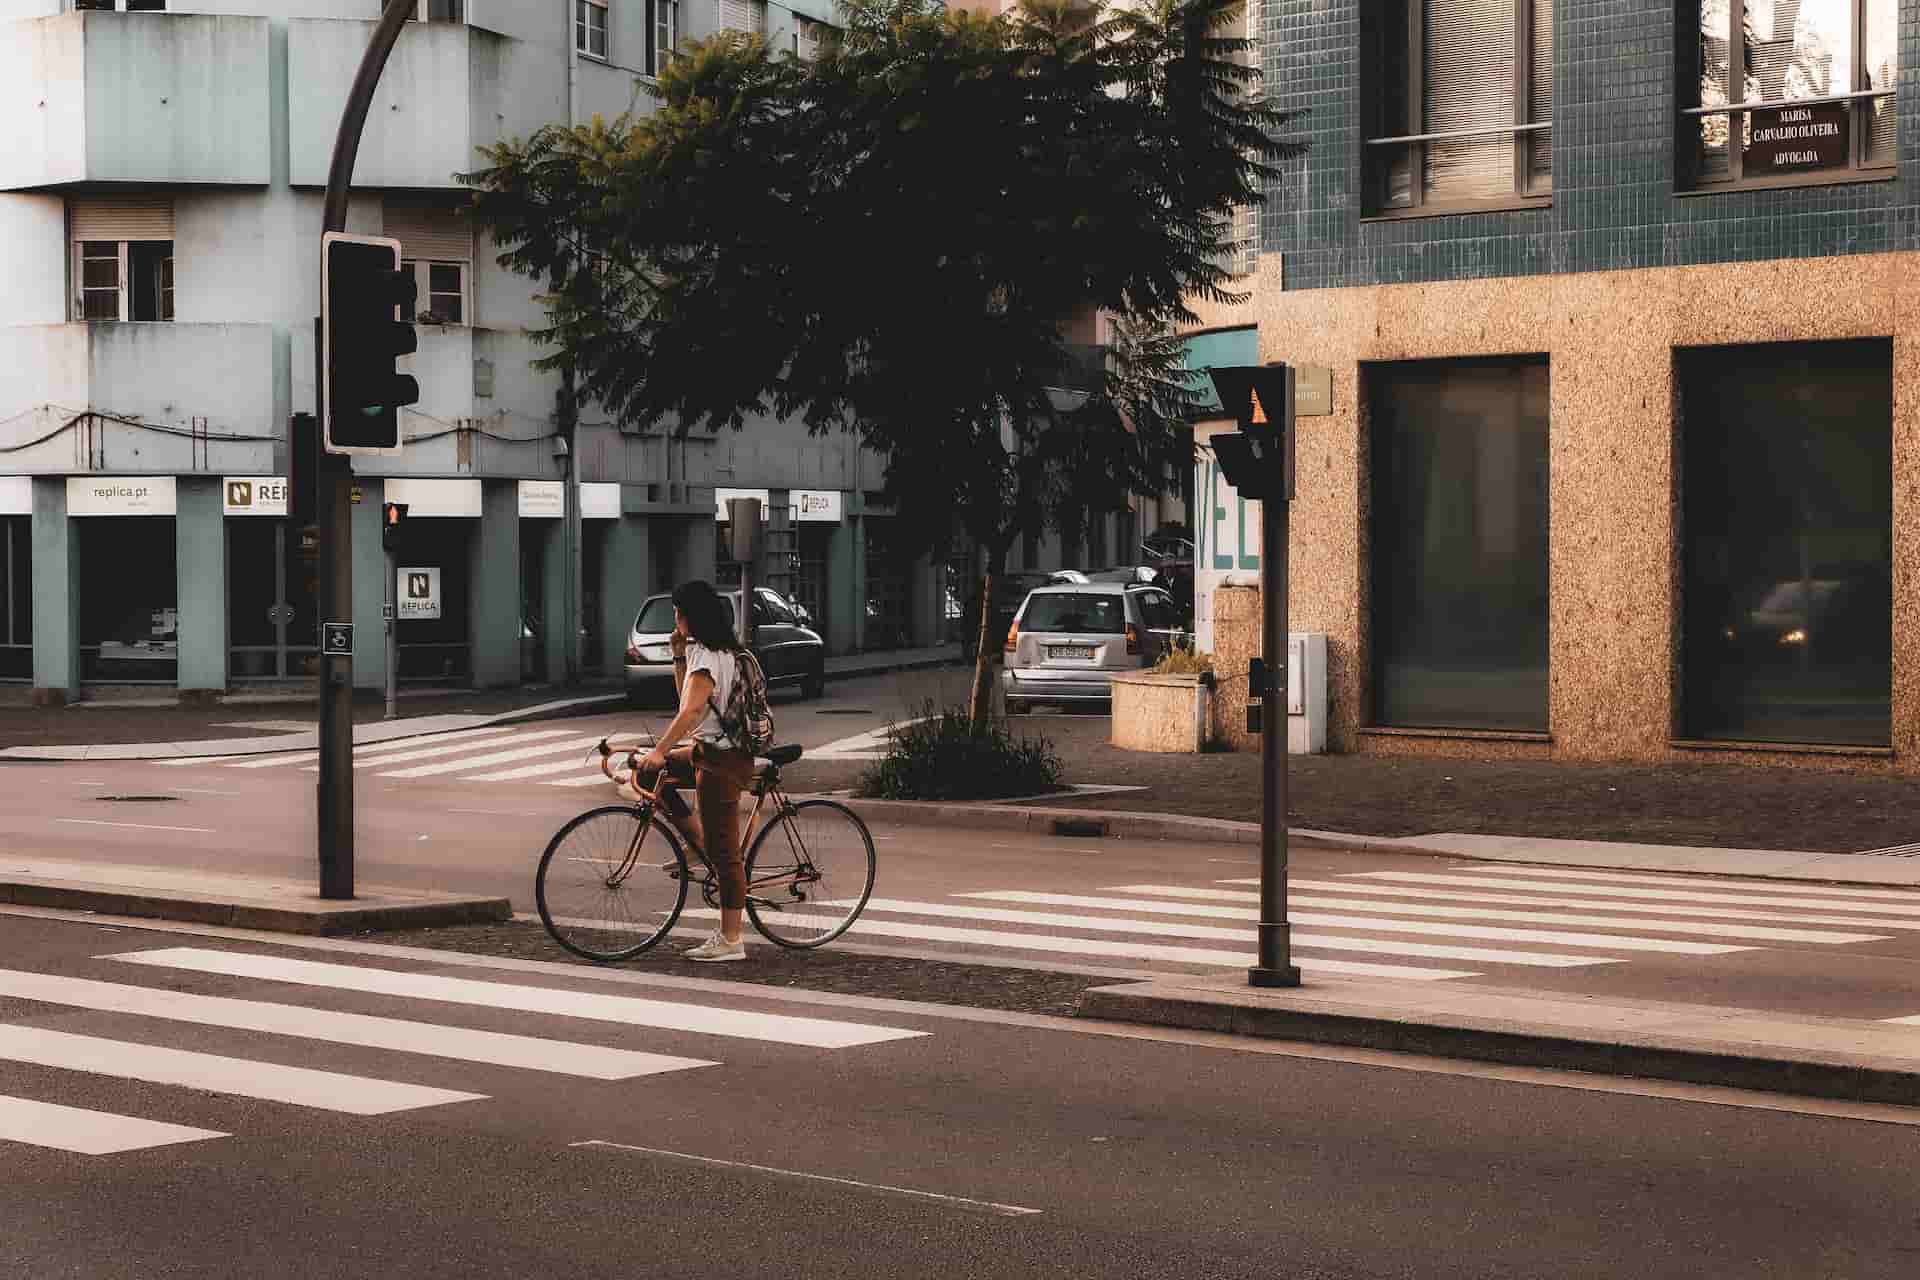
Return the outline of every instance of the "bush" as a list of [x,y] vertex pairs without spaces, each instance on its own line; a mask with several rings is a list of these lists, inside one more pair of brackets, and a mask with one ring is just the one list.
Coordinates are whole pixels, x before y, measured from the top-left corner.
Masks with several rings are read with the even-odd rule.
[[922,800],[960,800],[1004,798],[1039,794],[1063,789],[1059,780],[1064,766],[1046,737],[1015,738],[1002,721],[992,719],[976,729],[963,707],[938,708],[930,701],[924,708],[924,717],[907,724],[889,724],[886,755],[862,775],[855,794],[867,798]]
[[1199,675],[1212,673],[1214,668],[1212,655],[1181,647],[1174,647],[1161,657],[1151,670],[1153,674]]

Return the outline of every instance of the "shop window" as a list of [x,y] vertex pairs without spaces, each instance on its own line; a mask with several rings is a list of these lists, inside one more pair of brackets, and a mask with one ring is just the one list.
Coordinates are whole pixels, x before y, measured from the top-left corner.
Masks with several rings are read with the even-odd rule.
[[1553,0],[1380,0],[1366,14],[1362,32],[1379,85],[1368,97],[1373,113],[1366,143],[1369,212],[1406,211],[1446,212],[1479,206],[1545,201],[1551,190]]
[[403,321],[429,324],[465,324],[467,263],[456,261],[425,261],[408,259],[402,262],[401,269],[414,275],[417,288],[416,310],[410,311],[403,306]]
[[85,321],[171,321],[174,317],[174,262],[172,241],[88,241],[77,242],[74,248],[76,292],[74,319]]
[[1892,350],[1888,340],[1719,348],[1679,353],[1675,364],[1681,395],[1683,562],[1682,732],[1689,738],[1882,746],[1890,741],[1892,594]]
[[[1682,114],[1692,170],[1682,178],[1703,189],[1723,185],[1773,185],[1891,171],[1897,159],[1898,145],[1894,91],[1898,67],[1897,3],[1890,0],[1698,0],[1696,30],[1682,29],[1681,38],[1697,51],[1697,75],[1682,83]],[[1691,13],[1682,28],[1695,26]]]
[[575,0],[575,33],[576,49],[579,53],[598,59],[606,59],[608,52],[608,5],[602,0]]
[[31,518],[26,516],[0,516],[0,681],[29,680],[32,676],[32,649]]
[[1544,357],[1375,364],[1364,369],[1372,432],[1372,528],[1371,583],[1373,720],[1383,726],[1544,732],[1548,727],[1548,366]]
[[648,34],[647,67],[656,78],[664,73],[674,54],[680,38],[680,0],[648,0]]
[[90,682],[127,683],[171,683],[176,680],[178,621],[175,527],[173,517],[90,517],[71,521],[78,541],[80,592],[78,618],[82,680]]

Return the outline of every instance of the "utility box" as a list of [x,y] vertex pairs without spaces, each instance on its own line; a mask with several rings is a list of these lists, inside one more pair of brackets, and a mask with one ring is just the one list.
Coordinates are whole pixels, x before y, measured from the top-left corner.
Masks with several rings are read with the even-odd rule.
[[[1285,702],[1287,713],[1287,749],[1289,754],[1322,754],[1326,748],[1326,636],[1322,633],[1291,633],[1288,638],[1285,672]],[[1247,732],[1253,736],[1263,732],[1263,704],[1258,698],[1250,696],[1247,705]]]

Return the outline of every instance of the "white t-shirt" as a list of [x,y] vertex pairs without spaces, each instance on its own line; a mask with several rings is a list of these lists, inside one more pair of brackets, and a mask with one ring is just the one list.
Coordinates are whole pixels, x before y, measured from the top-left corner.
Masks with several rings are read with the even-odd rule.
[[724,745],[732,745],[712,707],[726,709],[738,672],[738,658],[734,652],[725,650],[717,651],[690,640],[686,649],[688,681],[697,672],[706,671],[713,681],[712,706],[707,707],[705,717],[695,726],[692,737],[702,741]]

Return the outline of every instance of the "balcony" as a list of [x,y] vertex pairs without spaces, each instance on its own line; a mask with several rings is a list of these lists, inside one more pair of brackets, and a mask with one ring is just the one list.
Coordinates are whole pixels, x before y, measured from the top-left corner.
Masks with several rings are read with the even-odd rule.
[[[479,166],[478,148],[509,136],[527,136],[545,124],[565,120],[567,109],[566,60],[560,52],[458,23],[411,23],[402,31],[370,108],[353,175],[355,188],[456,189],[455,175]],[[375,23],[369,21],[294,19],[288,25],[291,179],[295,186],[324,186],[334,140],[346,95]]]
[[154,432],[104,419],[89,420],[8,458],[8,471],[54,473],[91,470],[142,473],[230,472],[243,474],[269,472],[274,462],[272,441],[222,442],[205,437],[227,435],[268,436],[276,435],[274,329],[270,325],[155,322],[94,322],[0,327],[0,447],[21,444],[47,435],[88,411],[164,428]]
[[70,13],[0,25],[0,121],[0,190],[33,190],[88,183],[267,185],[271,178],[268,22],[265,18],[95,11]]

